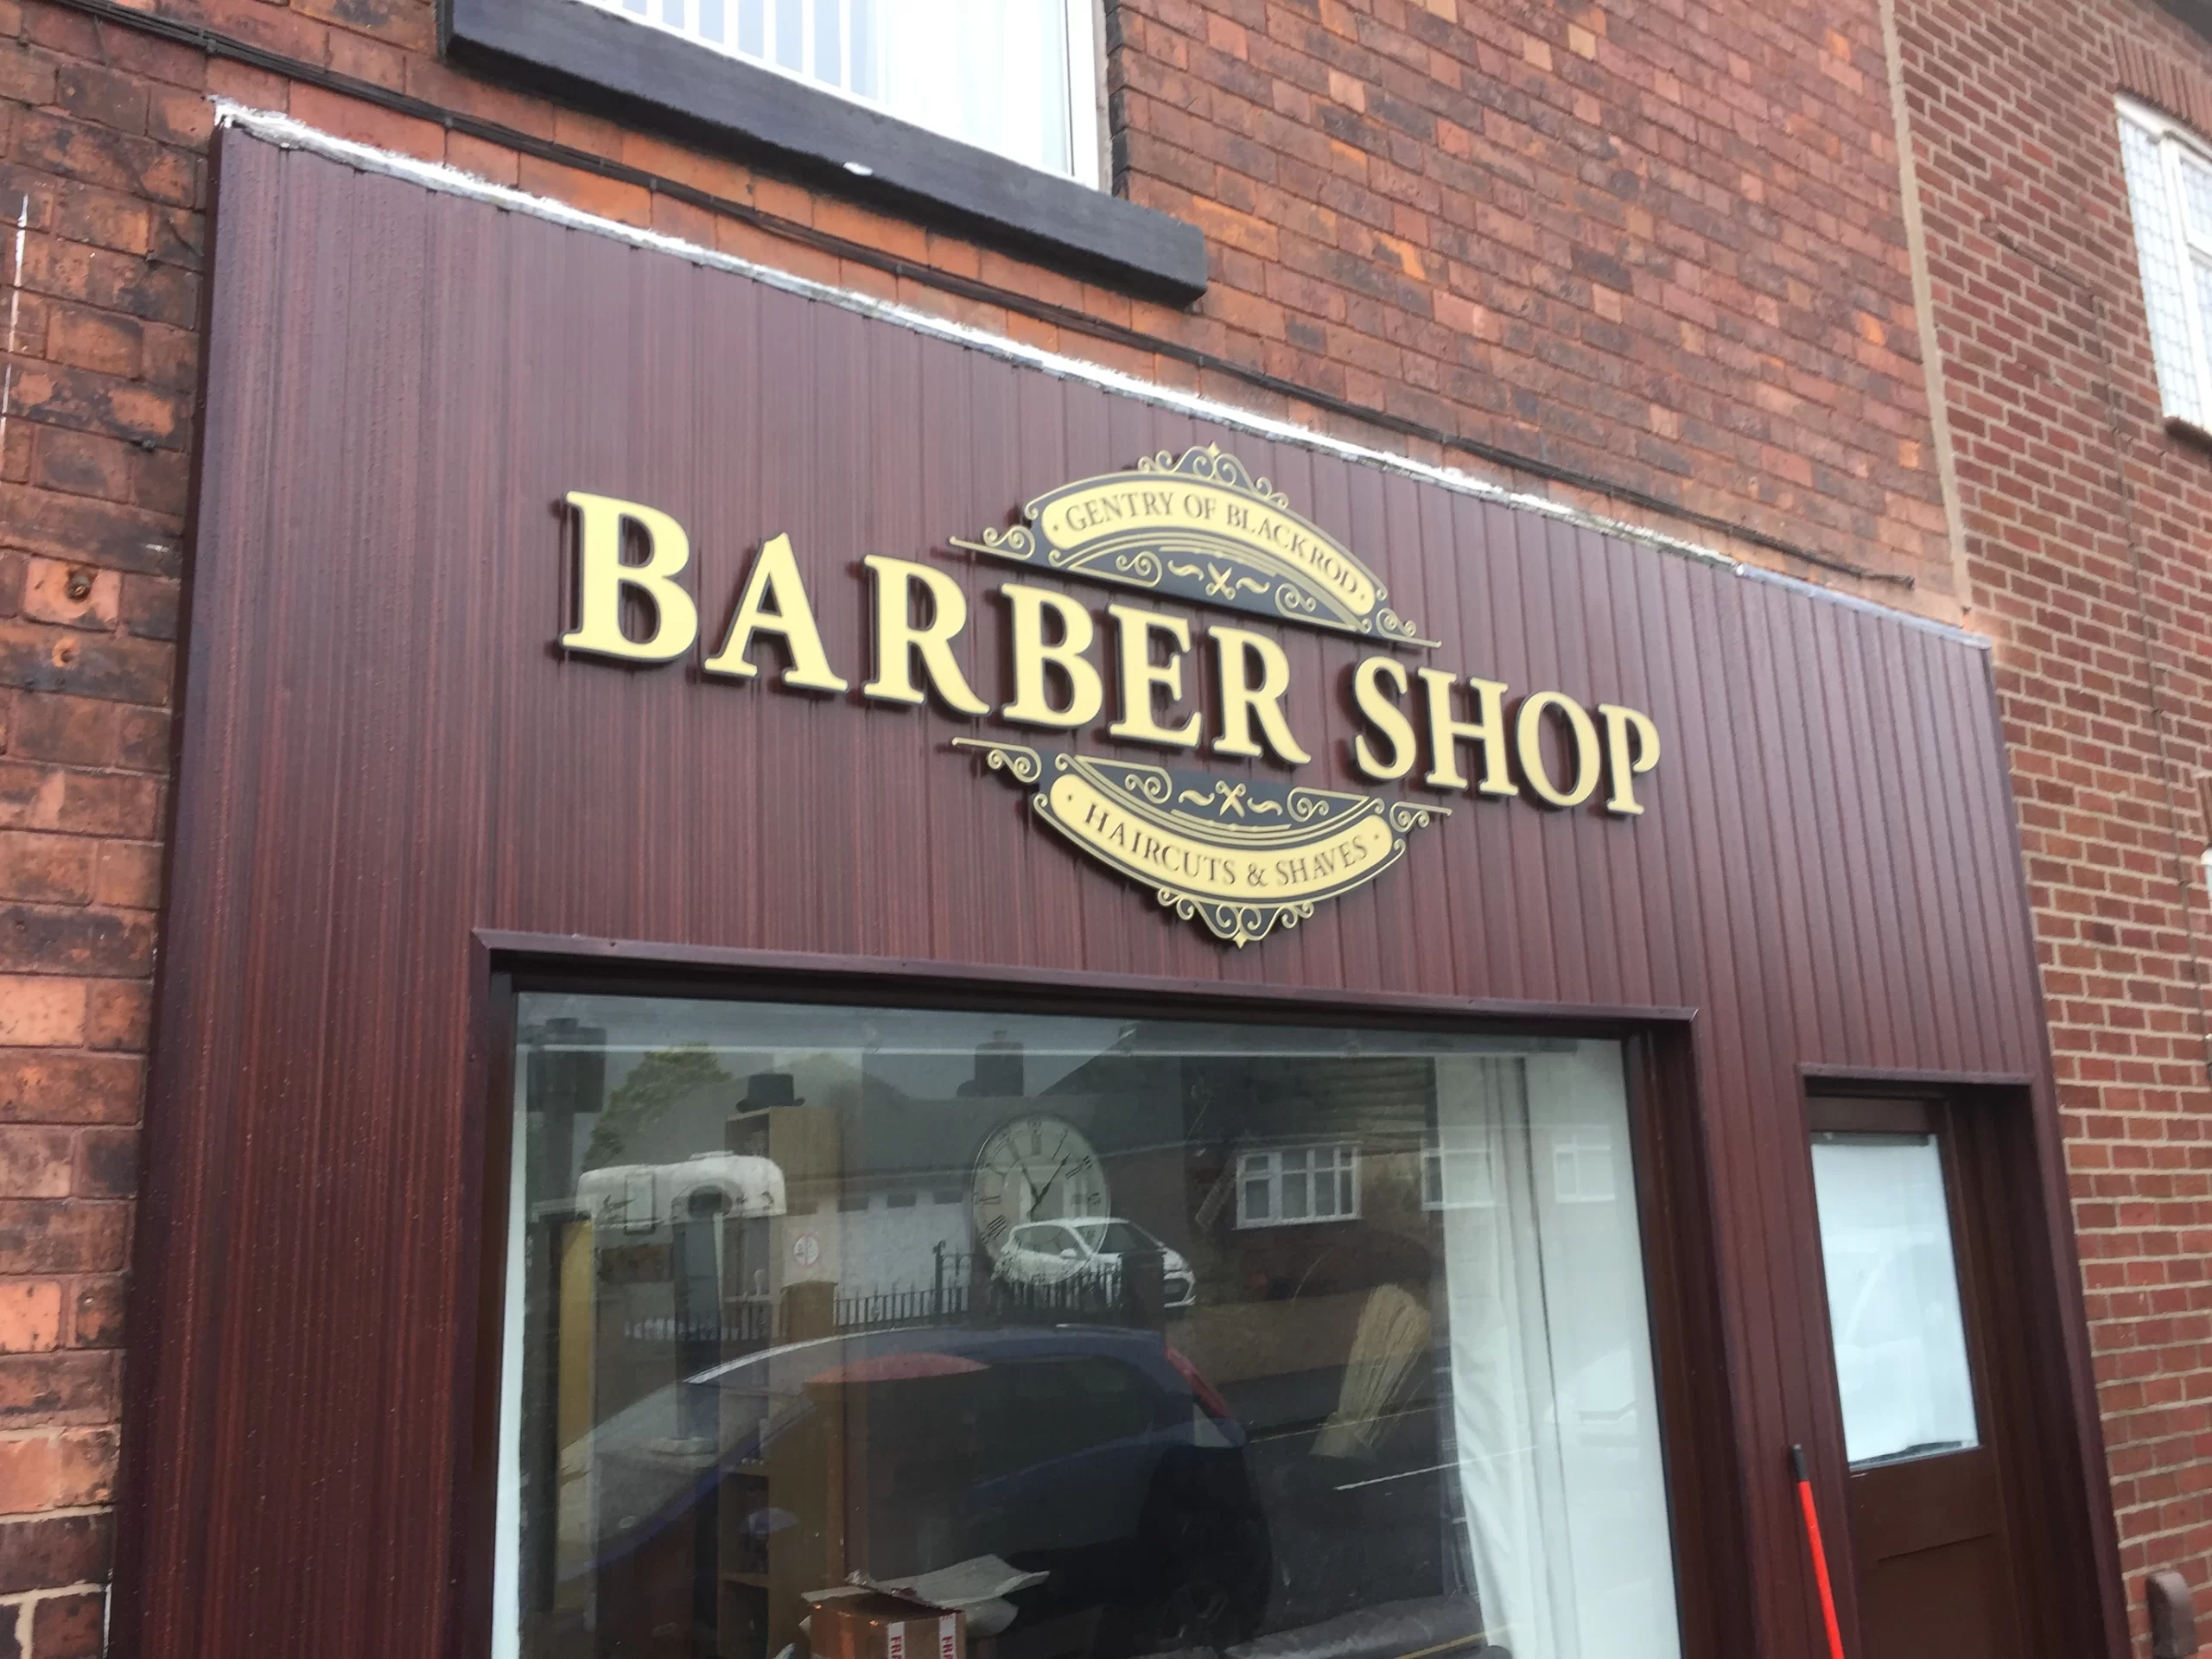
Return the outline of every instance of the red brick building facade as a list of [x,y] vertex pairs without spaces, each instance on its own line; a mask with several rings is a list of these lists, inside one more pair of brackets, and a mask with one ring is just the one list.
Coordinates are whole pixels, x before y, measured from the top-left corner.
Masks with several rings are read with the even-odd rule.
[[2197,858],[2212,837],[2198,784],[2212,753],[2212,563],[2204,551],[2212,459],[2200,434],[2168,429],[2162,416],[2113,112],[2115,93],[2133,94],[2203,132],[2212,117],[2212,41],[2149,5],[1906,5],[1898,20],[1974,625],[1992,637],[2041,944],[2053,1051],[2064,1106],[2115,1505],[2128,1573],[2176,1567],[2200,1587],[2212,1580],[2205,1465],[2208,1210],[2206,912]]
[[429,0],[0,0],[0,186],[8,388],[0,412],[0,1651],[49,1659],[101,1650],[118,1447],[128,1274],[182,591],[213,100],[228,99],[675,237],[1522,488],[1873,601],[1969,626],[1993,640],[2063,1105],[2125,1568],[2212,1583],[2212,1304],[2205,907],[2196,859],[2212,836],[2195,781],[2212,759],[2212,442],[2162,420],[2115,129],[2114,97],[2129,93],[2212,138],[2212,39],[2145,0],[1854,0],[1819,8],[1789,0],[1110,0],[1103,10],[1116,188],[1205,232],[1210,288],[1185,309],[969,238],[452,67]]

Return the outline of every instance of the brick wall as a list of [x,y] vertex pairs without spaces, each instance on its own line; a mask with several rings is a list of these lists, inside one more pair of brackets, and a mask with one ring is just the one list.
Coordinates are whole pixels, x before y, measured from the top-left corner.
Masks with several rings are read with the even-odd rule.
[[[109,1554],[124,1298],[155,929],[192,388],[200,165],[191,148],[207,128],[194,60],[118,35],[102,42],[79,19],[0,6],[0,219],[10,289],[0,299],[10,379],[0,467],[0,1515],[27,1517],[0,1522],[0,1655],[99,1652]],[[13,281],[18,215],[22,219],[21,285]]]
[[1201,310],[1226,346],[1302,383],[1578,466],[1950,592],[1948,552],[1928,426],[1878,13],[1868,0],[1821,6],[1765,0],[1596,5],[1538,0],[1377,0],[1363,10],[1325,0],[1147,0],[1119,8],[1114,125],[1131,196],[1203,225],[1213,244],[1217,289]]
[[[287,111],[314,125],[1252,407],[1328,423],[1368,442],[1469,464],[1402,423],[1501,446],[1591,476],[1581,488],[1479,470],[1681,531],[1636,498],[1675,504],[1872,573],[1868,580],[1723,538],[1739,555],[1946,617],[1965,613],[1934,457],[1878,0],[1131,0],[1111,9],[1117,170],[1131,196],[1193,219],[1208,232],[1214,287],[1188,314],[1147,303],[450,70],[435,58],[429,0],[133,0],[270,57],[251,64],[43,0],[0,0],[0,219],[26,213],[22,264],[0,231],[14,328],[0,471],[0,1658],[96,1651],[118,1432],[117,1367],[150,975],[193,391],[211,95]],[[2036,758],[2042,728],[2079,719],[2082,735],[2138,729],[2065,708],[2056,669],[2021,670],[2018,640],[2056,636],[1995,574],[2028,804],[2047,837],[2066,833]],[[2159,870],[2141,809],[2111,815],[2130,835],[2068,854],[2045,837],[2038,852],[2152,892]],[[2092,1051],[2123,1026],[2130,985],[2088,982],[2065,1025]],[[1370,424],[1188,360],[1194,350],[1379,412],[1401,427]],[[2080,672],[2124,679],[2124,613],[2112,612]],[[2037,895],[2054,917],[2095,899],[2039,870]],[[874,250],[964,281],[960,293],[883,269]],[[1978,535],[1996,536],[1988,462],[1977,461]],[[2171,920],[2082,918],[2060,925],[2151,931]],[[455,130],[378,92],[467,116]],[[654,186],[659,180],[725,204],[720,213]],[[1010,302],[1018,295],[1065,308],[1058,321]]]
[[2133,91],[2184,116],[2212,110],[2212,46],[2145,0],[1901,0],[1898,18],[1976,620],[1993,638],[2041,948],[2125,1568],[2139,1627],[2143,1572],[2176,1567],[2205,1595],[2212,1573],[2212,1094],[2207,1085],[2204,953],[2211,940],[2196,860],[2209,836],[2195,779],[2212,758],[2212,447],[2163,430],[2114,123],[2114,93]]

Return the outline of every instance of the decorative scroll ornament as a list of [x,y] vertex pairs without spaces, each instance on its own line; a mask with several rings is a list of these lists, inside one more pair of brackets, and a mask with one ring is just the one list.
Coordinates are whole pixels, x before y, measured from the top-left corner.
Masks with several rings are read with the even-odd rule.
[[1448,813],[1440,807],[1248,778],[1231,778],[1066,753],[1043,754],[1025,746],[980,739],[955,739],[955,747],[979,751],[991,768],[1032,793],[1032,810],[1088,856],[1153,889],[1160,903],[1184,919],[1199,919],[1219,940],[1241,947],[1313,917],[1316,905],[1363,887],[1401,859],[1407,834]]
[[1023,508],[1027,524],[951,543],[967,550],[1097,582],[1143,589],[1192,602],[1425,649],[1437,645],[1387,605],[1388,592],[1375,572],[1349,550],[1291,509],[1287,499],[1233,456],[1211,446],[1141,459],[1135,470],[1072,481],[1032,500]]

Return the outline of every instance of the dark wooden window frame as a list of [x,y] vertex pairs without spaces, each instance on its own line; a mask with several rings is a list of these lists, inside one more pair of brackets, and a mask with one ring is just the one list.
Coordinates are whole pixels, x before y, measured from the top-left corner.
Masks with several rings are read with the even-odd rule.
[[[1829,1355],[1830,1324],[1813,1197],[1811,1134],[1836,1127],[1939,1135],[1962,1281],[1973,1283],[1983,1306],[1969,1332],[1976,1407],[1986,1440],[2001,1419],[2028,1427],[2040,1456],[2004,1477],[2005,1509],[2018,1522],[2020,1570],[2044,1605],[2024,1611],[2024,1624],[2050,1654],[2106,1650],[2105,1607],[2091,1564],[2112,1559],[2117,1547],[2107,1496],[2084,1478],[2087,1466],[2104,1467],[2101,1427],[2088,1379],[2069,1375],[2069,1331],[2086,1330],[2062,1173],[2053,1212],[2050,1160],[2058,1153],[2040,1144],[2032,1078],[1803,1066],[1802,1113],[1803,1248],[1810,1252],[1821,1365],[1827,1368],[1820,1420],[1808,1443],[1848,1646],[1858,1651],[1851,1541],[1843,1498],[1846,1461],[1840,1408]],[[2000,1242],[2009,1259],[2002,1264],[1978,1259],[1966,1221],[1968,1205],[1979,1210],[1984,1236]],[[2051,1363],[2005,1365],[2006,1355],[2050,1356]]]
[[933,132],[861,104],[575,0],[441,0],[442,51],[461,65],[705,147],[757,161],[813,185],[1029,255],[1147,296],[1187,305],[1207,286],[1205,238],[1197,226],[1116,195]]
[[474,937],[473,1112],[461,1172],[470,1231],[456,1256],[465,1294],[456,1305],[476,1309],[475,1341],[461,1344],[454,1389],[453,1616],[442,1649],[453,1659],[485,1659],[492,1633],[512,1131],[518,995],[527,990],[1140,1016],[1308,1026],[1325,1017],[1370,1027],[1610,1039],[1622,1043],[1683,1651],[1700,1659],[1754,1659],[1746,1461],[1736,1434],[1738,1363],[1720,1292],[1707,1141],[1696,1084],[1693,1009],[1564,1007],[1171,980],[988,970],[897,959],[820,957],[479,931]]

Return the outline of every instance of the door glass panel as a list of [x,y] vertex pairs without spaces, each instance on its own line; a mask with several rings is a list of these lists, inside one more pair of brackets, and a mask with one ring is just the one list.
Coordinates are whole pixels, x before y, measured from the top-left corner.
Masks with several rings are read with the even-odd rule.
[[1849,1461],[1854,1469],[1875,1463],[1961,1451],[1977,1446],[1979,1439],[1940,1149],[1933,1135],[1834,1134],[1815,1135],[1812,1153],[1828,1299]]
[[529,993],[519,998],[494,1659],[765,1659],[832,1650],[857,1614],[836,1605],[856,1574],[958,1612],[988,1659],[1132,1659],[1154,1653],[1352,1659],[1505,1649],[1517,1659],[1680,1659],[1675,1591],[1622,1054],[1617,1043],[1540,1038]]

